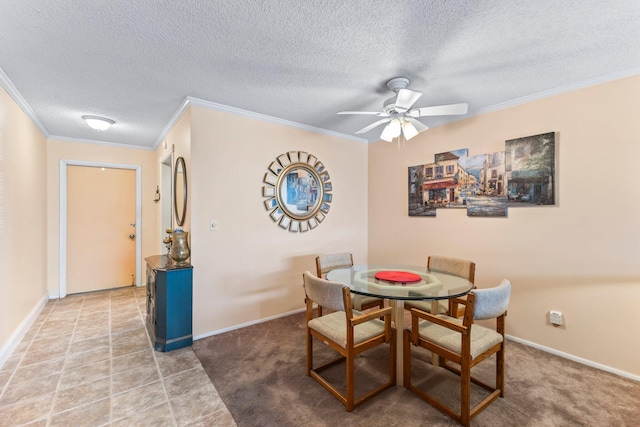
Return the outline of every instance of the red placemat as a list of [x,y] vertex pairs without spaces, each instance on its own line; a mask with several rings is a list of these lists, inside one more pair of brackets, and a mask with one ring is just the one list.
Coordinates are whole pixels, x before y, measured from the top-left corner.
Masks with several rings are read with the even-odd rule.
[[413,273],[400,271],[380,271],[375,274],[375,279],[383,280],[388,282],[401,283],[413,283],[418,282],[422,280],[421,276]]

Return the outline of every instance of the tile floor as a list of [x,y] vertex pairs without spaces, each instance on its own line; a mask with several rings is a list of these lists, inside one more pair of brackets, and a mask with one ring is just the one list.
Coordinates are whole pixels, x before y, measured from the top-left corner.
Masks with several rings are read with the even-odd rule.
[[49,301],[22,341],[0,371],[0,426],[232,426],[236,425],[193,351],[189,347],[166,353],[154,351],[143,323],[146,316],[145,288],[126,288],[71,296],[58,300]]

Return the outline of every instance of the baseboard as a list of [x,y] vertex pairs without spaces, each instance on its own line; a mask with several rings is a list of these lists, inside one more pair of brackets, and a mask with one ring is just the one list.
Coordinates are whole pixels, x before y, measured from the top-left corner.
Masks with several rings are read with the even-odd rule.
[[[640,376],[605,365],[598,363],[567,353],[520,338],[506,334],[505,337],[510,340],[528,346],[544,351],[548,353],[598,369],[605,371],[636,381],[640,382]],[[305,311],[307,308],[302,308],[281,314],[222,329],[203,334],[195,335],[192,339],[197,340],[257,324],[284,317]]]
[[49,299],[49,297],[46,292],[36,305],[13,333],[5,345],[0,350],[0,371],[13,352],[34,322],[45,306]]
[[582,364],[588,366],[605,371],[636,381],[640,382],[640,375],[633,374],[605,365],[595,362],[567,353],[548,347],[526,340],[506,334],[505,337],[510,340],[528,346],[574,361]]
[[193,339],[197,340],[205,338],[227,332],[262,323],[284,317],[294,314],[306,311],[306,308],[301,308],[292,311],[269,317],[260,319],[242,324],[232,326],[232,327],[222,329],[205,333],[205,334],[194,335]]

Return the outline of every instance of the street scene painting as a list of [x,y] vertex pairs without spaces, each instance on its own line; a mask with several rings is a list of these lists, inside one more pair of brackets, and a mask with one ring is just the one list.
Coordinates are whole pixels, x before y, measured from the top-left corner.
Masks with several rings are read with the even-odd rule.
[[436,208],[433,204],[425,203],[423,196],[424,170],[427,165],[422,165],[420,166],[413,166],[408,168],[409,188],[409,196],[408,200],[409,210],[409,216],[425,216],[436,217]]
[[464,167],[469,175],[474,177],[474,184],[469,186],[467,190],[463,193],[467,209],[467,216],[492,217],[507,217],[507,200],[505,176],[505,152],[497,152],[495,153],[469,157],[463,160]]
[[554,132],[506,141],[505,151],[473,156],[468,156],[468,148],[435,154],[433,163],[408,167],[409,216],[436,216],[436,209],[465,208],[468,216],[481,217],[506,217],[509,206],[516,207],[555,204],[555,143]]
[[506,173],[508,184],[508,202],[509,206],[555,205],[555,133],[551,132],[543,134],[510,140],[505,142],[506,158]]

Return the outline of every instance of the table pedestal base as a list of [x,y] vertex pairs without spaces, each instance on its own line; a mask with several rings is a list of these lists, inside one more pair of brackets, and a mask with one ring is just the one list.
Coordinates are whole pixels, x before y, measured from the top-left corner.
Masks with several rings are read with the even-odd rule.
[[[396,386],[404,386],[403,367],[404,363],[403,354],[403,335],[405,327],[405,319],[404,300],[389,300],[392,311],[392,316],[396,332]],[[438,299],[431,302],[431,307],[432,313],[438,313],[439,307]],[[439,358],[437,354],[432,354],[432,363],[435,367],[439,365]]]

